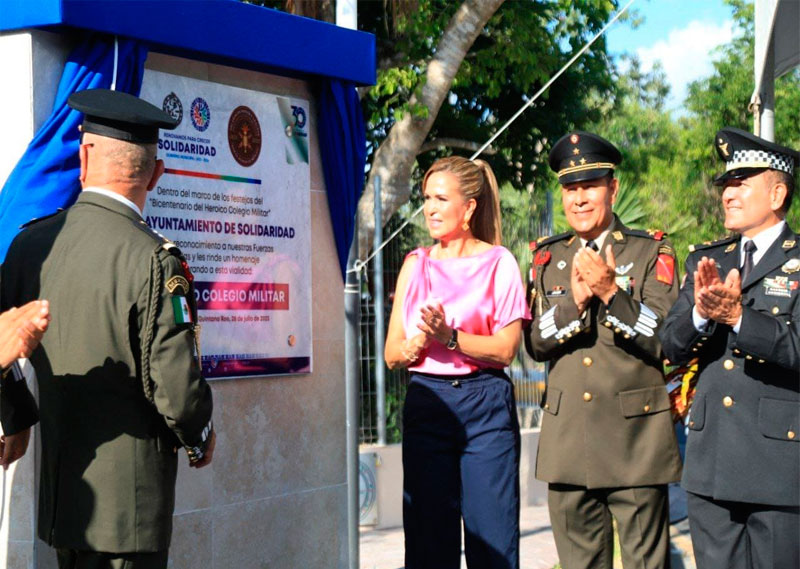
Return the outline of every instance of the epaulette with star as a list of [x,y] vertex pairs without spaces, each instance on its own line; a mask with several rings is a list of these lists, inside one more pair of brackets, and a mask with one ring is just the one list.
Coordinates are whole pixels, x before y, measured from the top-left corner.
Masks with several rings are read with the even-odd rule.
[[565,232],[563,233],[551,236],[544,236],[540,237],[536,240],[530,242],[530,250],[533,251],[539,247],[551,244],[562,240],[569,237],[573,236],[573,233],[569,232]]
[[664,231],[652,229],[642,230],[637,229],[623,228],[623,233],[627,235],[647,238],[659,241],[663,240],[666,235]]
[[689,245],[689,251],[692,252],[713,248],[723,245],[730,244],[734,244],[734,242],[738,240],[739,236],[735,234],[715,241],[707,241],[700,244],[695,244]]
[[35,224],[50,218],[64,211],[63,208],[58,208],[55,212],[41,217],[31,219],[31,220],[19,226],[20,229],[24,229],[29,227]]

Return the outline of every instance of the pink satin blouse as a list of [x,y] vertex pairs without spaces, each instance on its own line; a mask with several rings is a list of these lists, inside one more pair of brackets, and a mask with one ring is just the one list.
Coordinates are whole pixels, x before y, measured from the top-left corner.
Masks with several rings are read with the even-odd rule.
[[[422,322],[420,308],[430,302],[441,301],[448,325],[466,333],[480,335],[491,335],[518,319],[531,320],[531,315],[526,302],[518,264],[512,254],[503,246],[495,246],[490,249],[473,256],[437,260],[430,258],[428,249],[419,248],[408,254],[419,257],[410,276],[403,309],[405,337],[411,337],[420,332],[416,324]],[[411,371],[443,375],[465,375],[483,368],[502,368],[502,365],[470,358],[457,350],[449,350],[439,342],[435,341],[427,348],[425,356],[419,364],[409,367]]]

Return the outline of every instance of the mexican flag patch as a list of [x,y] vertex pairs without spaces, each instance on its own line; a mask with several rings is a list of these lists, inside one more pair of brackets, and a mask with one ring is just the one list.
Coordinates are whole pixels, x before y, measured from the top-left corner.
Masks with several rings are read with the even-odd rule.
[[172,301],[175,317],[176,324],[192,324],[192,317],[186,297],[182,296],[173,296]]

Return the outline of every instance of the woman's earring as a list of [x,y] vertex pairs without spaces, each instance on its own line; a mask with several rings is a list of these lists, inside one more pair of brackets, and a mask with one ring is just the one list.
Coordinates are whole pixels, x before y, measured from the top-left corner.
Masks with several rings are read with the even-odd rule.
[[462,229],[467,232],[470,228],[469,222],[466,219],[462,225]]

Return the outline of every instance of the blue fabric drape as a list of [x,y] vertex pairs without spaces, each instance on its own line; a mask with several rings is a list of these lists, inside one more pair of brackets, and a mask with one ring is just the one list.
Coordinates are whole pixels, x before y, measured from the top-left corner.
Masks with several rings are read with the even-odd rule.
[[319,100],[319,136],[321,157],[334,236],[343,280],[346,272],[348,254],[355,227],[355,213],[365,179],[366,135],[363,115],[355,88],[351,83],[332,79],[323,82]]
[[[67,107],[67,99],[73,92],[94,88],[110,88],[113,79],[115,43],[113,37],[95,35],[89,37],[70,53],[64,68],[51,115],[38,131],[7,180],[0,194],[0,263],[4,259],[9,245],[19,231],[20,225],[33,219],[51,214],[74,203],[80,191],[79,174],[80,167],[78,155],[79,135],[78,126],[82,120],[82,114]],[[147,48],[137,42],[119,38],[118,43],[116,90],[138,95],[141,87]]]

